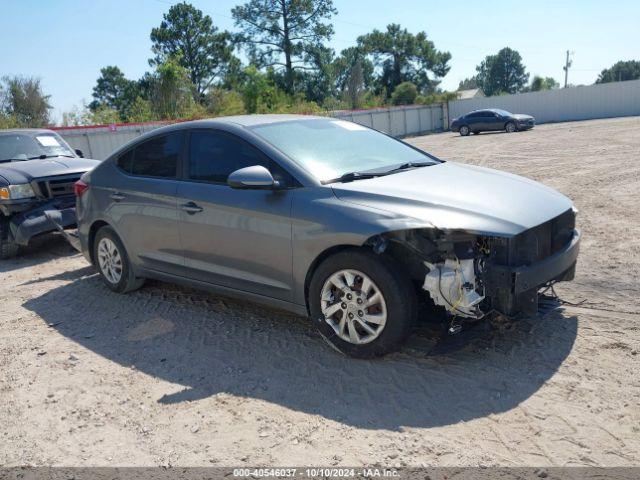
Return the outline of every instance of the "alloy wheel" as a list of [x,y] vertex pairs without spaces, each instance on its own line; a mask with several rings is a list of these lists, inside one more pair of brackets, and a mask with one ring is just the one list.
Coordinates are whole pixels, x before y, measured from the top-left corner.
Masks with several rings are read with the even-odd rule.
[[379,287],[365,274],[359,271],[348,269],[337,271],[325,281],[321,294],[321,309],[326,321],[341,339],[352,344],[366,344],[376,339],[384,329],[387,319],[387,310],[385,300]]
[[98,245],[98,261],[101,272],[108,281],[113,284],[118,284],[122,277],[122,272],[123,268],[121,255],[115,243],[110,238],[102,238]]

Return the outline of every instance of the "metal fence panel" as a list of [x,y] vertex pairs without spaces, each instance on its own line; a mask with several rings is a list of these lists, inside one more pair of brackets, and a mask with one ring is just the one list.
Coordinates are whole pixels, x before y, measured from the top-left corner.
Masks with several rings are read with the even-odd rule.
[[631,81],[617,82],[518,94],[449,101],[449,116],[451,120],[474,110],[489,108],[501,108],[516,113],[532,114],[536,119],[536,123],[557,122],[626,116],[640,115],[640,79]]
[[[337,111],[329,114],[333,117],[351,121],[400,137],[442,130],[442,104],[432,106],[413,106],[354,111]],[[163,122],[141,124],[129,124],[112,126],[56,128],[57,132],[73,147],[82,150],[86,157],[104,160],[114,151],[129,141],[151,130],[161,127]]]

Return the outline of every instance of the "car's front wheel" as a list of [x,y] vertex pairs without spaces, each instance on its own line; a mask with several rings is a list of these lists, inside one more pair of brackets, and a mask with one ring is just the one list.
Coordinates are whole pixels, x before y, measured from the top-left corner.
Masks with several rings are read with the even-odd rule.
[[506,134],[507,133],[512,133],[516,132],[517,128],[515,123],[513,122],[508,122],[505,127]]
[[415,290],[407,275],[386,257],[366,251],[353,249],[339,253],[328,258],[316,270],[311,281],[309,291],[309,302],[312,319],[324,339],[340,352],[353,357],[368,358],[384,355],[398,349],[411,331],[415,320],[417,305]]
[[460,127],[459,132],[461,136],[467,136],[470,134],[470,130],[468,126],[464,125]]
[[143,284],[145,280],[135,277],[126,251],[119,237],[111,227],[105,226],[100,229],[95,236],[94,245],[94,261],[99,272],[105,284],[112,290],[119,293],[125,293],[140,288]]

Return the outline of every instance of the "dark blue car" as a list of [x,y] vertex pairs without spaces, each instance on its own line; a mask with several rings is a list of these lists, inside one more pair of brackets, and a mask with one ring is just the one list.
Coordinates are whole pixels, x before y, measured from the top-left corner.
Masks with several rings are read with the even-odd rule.
[[503,131],[510,133],[533,128],[535,121],[533,116],[521,114],[513,114],[507,111],[499,109],[487,109],[473,111],[460,117],[454,119],[451,124],[451,130],[459,132],[463,136],[467,136],[471,133],[476,134],[485,131]]

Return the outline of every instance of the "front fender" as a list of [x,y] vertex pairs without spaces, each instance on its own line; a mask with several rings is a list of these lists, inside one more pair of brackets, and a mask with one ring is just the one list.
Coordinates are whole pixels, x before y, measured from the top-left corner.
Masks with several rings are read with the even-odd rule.
[[306,303],[304,286],[309,270],[323,253],[335,247],[348,246],[362,246],[372,237],[386,232],[434,227],[430,222],[341,200],[335,196],[331,188],[320,188],[318,189],[299,189],[293,203],[292,220],[293,283],[294,287],[293,297],[295,303],[302,305]]

